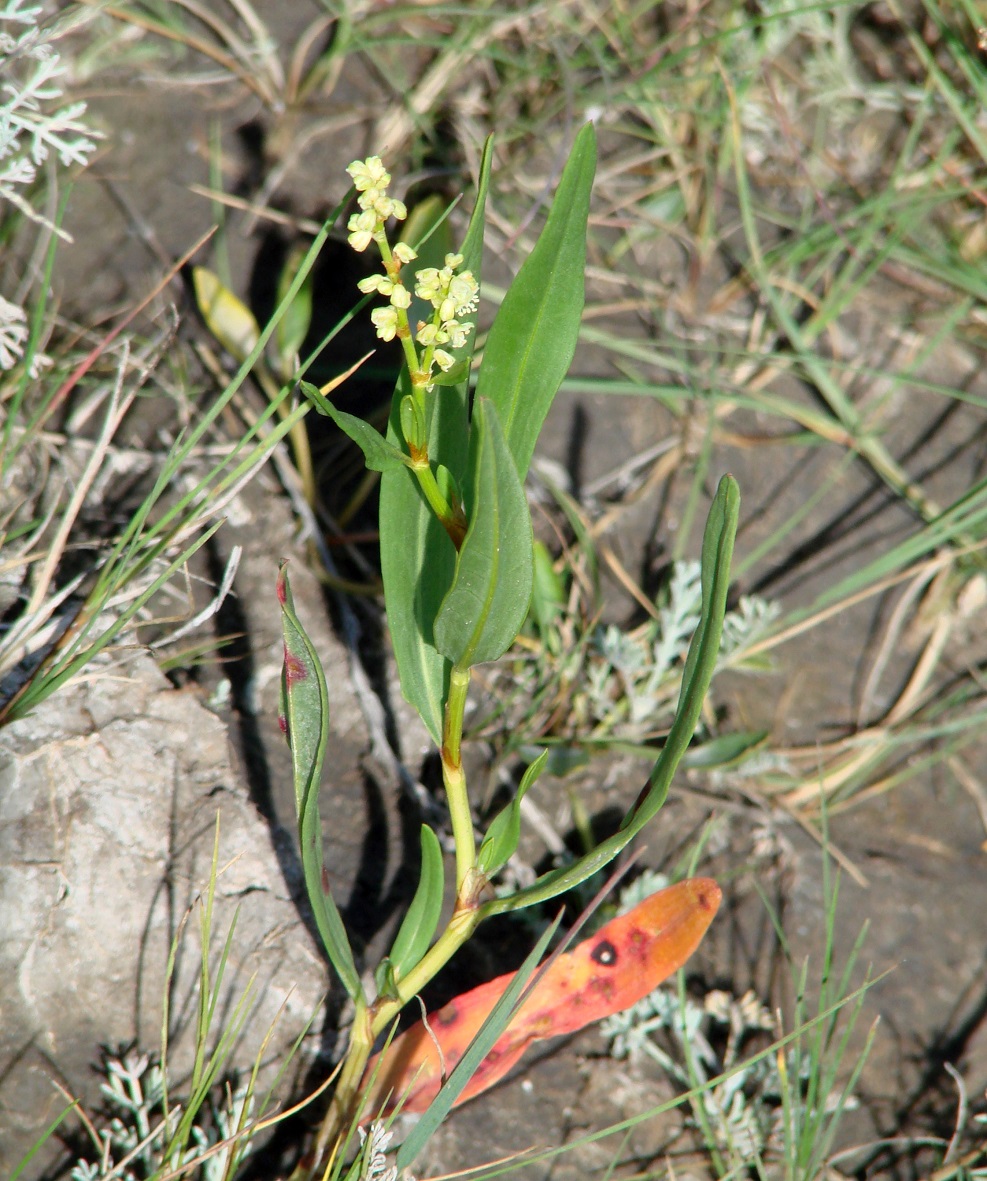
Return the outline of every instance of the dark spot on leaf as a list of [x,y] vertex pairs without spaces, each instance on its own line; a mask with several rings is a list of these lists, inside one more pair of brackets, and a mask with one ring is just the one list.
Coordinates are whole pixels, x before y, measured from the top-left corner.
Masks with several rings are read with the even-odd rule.
[[288,725],[286,715],[279,713],[278,716],[278,723],[282,734],[287,736],[288,732]]
[[299,658],[289,651],[285,645],[284,654],[284,661],[285,677],[288,684],[303,680],[308,676],[307,671]]
[[327,870],[324,866],[321,872],[321,883],[323,892],[328,896],[331,892],[330,882]]
[[587,992],[595,1005],[601,999],[608,1004],[616,992],[615,977],[610,974],[598,976],[587,983]]
[[447,1004],[429,1020],[433,1023],[445,1027],[453,1024],[458,1020],[459,1014],[459,1010],[454,1000]]
[[619,957],[616,947],[608,940],[602,940],[595,945],[591,953],[591,959],[598,964],[609,967],[616,965]]

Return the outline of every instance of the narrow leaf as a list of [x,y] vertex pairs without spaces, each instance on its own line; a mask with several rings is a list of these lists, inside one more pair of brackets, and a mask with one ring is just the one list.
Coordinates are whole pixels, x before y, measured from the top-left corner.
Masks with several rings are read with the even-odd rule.
[[441,847],[433,830],[426,825],[421,826],[421,848],[422,860],[419,884],[411,904],[395,939],[389,957],[393,965],[395,976],[398,981],[416,966],[429,947],[438,925],[444,896],[444,871]]
[[477,397],[486,396],[496,405],[507,441],[521,478],[525,477],[544,418],[570,365],[575,350],[584,300],[584,279],[589,198],[596,164],[596,142],[593,124],[586,124],[577,136],[561,178],[549,217],[536,245],[511,284],[488,335],[477,385]]
[[541,775],[550,754],[546,749],[527,767],[514,798],[493,820],[481,845],[477,859],[478,868],[489,877],[497,873],[516,851],[520,836],[520,806],[526,792]]
[[533,544],[530,514],[524,492],[494,408],[486,399],[476,399],[470,443],[473,459],[470,483],[469,527],[456,561],[455,578],[435,621],[435,640],[438,650],[456,665],[467,666],[497,659],[512,644],[528,613],[533,581]]
[[531,886],[504,898],[491,900],[482,906],[482,918],[543,902],[579,884],[615,858],[658,812],[666,797],[674,774],[695,732],[704,699],[716,665],[729,586],[730,565],[739,517],[739,490],[735,480],[727,474],[721,480],[707,520],[702,551],[702,615],[689,647],[676,715],[663,748],[641,796],[624,819],[621,828],[575,864],[545,874]]
[[277,581],[277,593],[281,607],[284,645],[281,703],[283,722],[291,752],[301,853],[306,889],[317,927],[331,962],[351,998],[363,1000],[363,992],[343,922],[331,894],[323,860],[322,831],[318,805],[321,775],[328,739],[329,711],[326,681],[316,652],[296,616],[287,575],[286,565],[282,564]]
[[315,406],[320,413],[331,418],[362,450],[367,468],[382,472],[404,467],[410,462],[404,452],[389,442],[365,420],[337,409],[321,392],[317,387],[303,380],[300,384],[301,391]]
[[[288,304],[276,330],[276,344],[282,374],[286,377],[294,371],[296,359],[302,348],[311,326],[313,306],[314,272],[310,268]],[[285,299],[305,260],[306,248],[300,245],[289,253],[279,277],[277,292],[277,301],[280,305]]]

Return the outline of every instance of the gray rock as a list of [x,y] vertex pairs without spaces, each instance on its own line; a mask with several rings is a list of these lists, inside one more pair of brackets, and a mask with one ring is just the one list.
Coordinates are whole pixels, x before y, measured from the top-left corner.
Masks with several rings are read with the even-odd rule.
[[[261,1088],[270,1083],[305,1024],[315,1015],[312,1038],[320,1027],[328,974],[286,886],[270,828],[254,809],[232,766],[226,726],[193,693],[173,689],[144,652],[99,662],[35,713],[0,732],[0,1175],[7,1175],[66,1102],[55,1081],[90,1108],[99,1105],[97,1064],[100,1046],[136,1045],[154,1055],[159,1049],[168,952],[180,932],[180,948],[170,993],[171,1075],[177,1081],[189,1070],[199,968],[200,899],[208,886],[218,815],[219,867],[213,917],[211,960],[214,969],[234,916],[236,926],[217,1011],[220,1026],[252,981],[250,1014],[232,1054],[235,1066],[249,1070],[270,1027],[275,1031],[264,1052]],[[27,1170],[34,1176],[52,1159],[54,1147]]]

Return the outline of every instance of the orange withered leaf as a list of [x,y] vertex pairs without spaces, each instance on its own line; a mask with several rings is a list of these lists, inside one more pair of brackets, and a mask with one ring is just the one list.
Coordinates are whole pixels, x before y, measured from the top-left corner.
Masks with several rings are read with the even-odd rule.
[[[682,966],[698,946],[718,909],[722,892],[711,878],[688,879],[654,894],[557,959],[542,976],[456,1101],[456,1106],[474,1097],[501,1080],[534,1041],[575,1032],[591,1023],[631,1007]],[[426,1019],[397,1036],[386,1051],[368,1064],[368,1078],[377,1070],[366,1108],[375,1115],[384,1104],[389,1111],[401,1101],[402,1112],[424,1112],[514,976],[508,973],[459,996]]]

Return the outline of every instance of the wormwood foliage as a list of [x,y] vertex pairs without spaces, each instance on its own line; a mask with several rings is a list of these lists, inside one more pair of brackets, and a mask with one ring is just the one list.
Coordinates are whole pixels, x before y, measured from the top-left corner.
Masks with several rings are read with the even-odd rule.
[[[51,157],[63,168],[84,165],[95,148],[98,134],[85,120],[86,104],[80,101],[65,102],[61,79],[66,69],[52,43],[53,32],[40,27],[41,5],[24,6],[24,0],[9,0],[0,10],[0,152],[0,225],[12,209],[42,226],[55,231],[53,223],[36,209],[31,197],[40,170]],[[23,357],[30,334],[24,307],[0,295],[0,370],[11,370]],[[36,352],[29,360],[35,377],[48,359]]]

